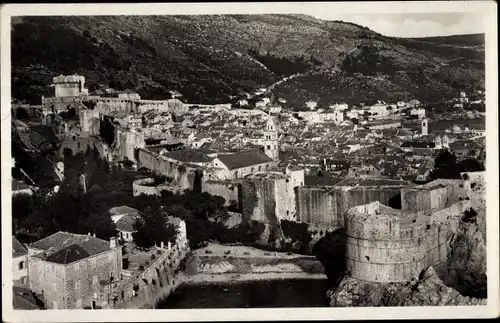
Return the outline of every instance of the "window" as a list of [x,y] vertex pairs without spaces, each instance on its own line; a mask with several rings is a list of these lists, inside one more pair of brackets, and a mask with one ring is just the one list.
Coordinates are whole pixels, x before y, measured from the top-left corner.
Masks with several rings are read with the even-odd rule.
[[81,288],[81,282],[82,281],[78,280],[76,281],[75,282],[75,292],[79,292]]
[[80,268],[79,264],[80,266],[79,262],[78,262],[74,264],[74,270],[76,271],[80,269]]
[[267,145],[267,149],[270,150],[271,148],[271,146],[269,145]]
[[82,300],[80,299],[79,298],[76,302],[76,308],[81,308],[82,306]]
[[21,277],[21,284],[24,285],[27,283],[27,277]]
[[22,261],[20,262],[19,263],[19,269],[24,269],[25,267],[25,263],[26,262]]

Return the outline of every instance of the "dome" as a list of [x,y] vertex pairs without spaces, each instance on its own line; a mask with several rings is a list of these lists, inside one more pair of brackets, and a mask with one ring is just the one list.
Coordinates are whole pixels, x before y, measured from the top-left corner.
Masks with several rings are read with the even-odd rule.
[[460,127],[458,125],[454,125],[452,128],[452,132],[455,133],[460,133],[462,131]]

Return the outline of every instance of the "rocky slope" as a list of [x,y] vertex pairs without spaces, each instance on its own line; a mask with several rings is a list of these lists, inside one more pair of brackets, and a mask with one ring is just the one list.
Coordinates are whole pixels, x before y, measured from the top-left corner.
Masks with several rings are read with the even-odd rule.
[[442,99],[454,95],[461,88],[467,89],[484,86],[484,35],[463,36],[447,39],[402,39],[385,37],[359,25],[335,21],[325,21],[302,15],[256,15],[208,16],[153,16],[25,17],[12,19],[12,89],[14,98],[38,104],[42,94],[49,95],[51,77],[63,73],[78,73],[86,76],[91,90],[106,86],[122,90],[129,88],[136,90],[145,98],[169,98],[169,90],[176,90],[183,94],[184,100],[194,103],[227,103],[243,93],[271,85],[290,75],[298,75],[276,86],[272,91],[275,96],[284,97],[291,108],[300,109],[307,100],[319,100],[322,105],[341,100],[347,101],[417,97]]
[[406,284],[385,284],[364,282],[351,278],[345,278],[336,289],[328,292],[326,296],[331,299],[330,306],[335,307],[377,306],[432,306],[455,305],[486,305],[486,299],[481,299],[464,296],[452,288],[445,285],[438,275],[433,267],[429,267],[422,275],[420,280]]

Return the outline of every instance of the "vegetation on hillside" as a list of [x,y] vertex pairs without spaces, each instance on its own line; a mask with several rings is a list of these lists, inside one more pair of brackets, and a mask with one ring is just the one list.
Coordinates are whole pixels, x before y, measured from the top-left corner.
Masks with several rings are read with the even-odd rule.
[[146,99],[170,99],[169,90],[176,90],[183,94],[183,99],[192,103],[229,103],[237,96],[271,85],[286,76],[298,73],[302,76],[283,82],[272,91],[275,96],[287,99],[287,107],[298,110],[309,100],[320,100],[327,104],[349,100],[353,102],[368,99],[391,100],[401,98],[417,97],[421,100],[440,101],[456,96],[457,91],[484,87],[484,35],[456,36],[443,38],[409,39],[385,37],[359,25],[337,21],[324,21],[301,15],[237,15],[213,16],[200,16],[35,17],[25,17],[13,20],[12,37],[12,82],[13,98],[39,105],[41,95],[50,95],[52,77],[61,74],[78,73],[85,76],[90,90],[107,87],[118,90],[133,89]]

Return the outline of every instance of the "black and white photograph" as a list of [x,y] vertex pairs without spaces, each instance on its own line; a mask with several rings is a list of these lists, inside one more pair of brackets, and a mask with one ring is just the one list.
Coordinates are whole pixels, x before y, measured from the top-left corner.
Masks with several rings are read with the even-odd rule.
[[264,319],[387,317],[391,315],[497,317],[499,313],[498,258],[498,134],[496,1],[394,2],[367,2],[268,3],[13,5],[2,6],[2,274],[4,318],[7,322],[98,320],[182,320],[185,312],[206,319],[258,320],[256,308],[266,310]]

